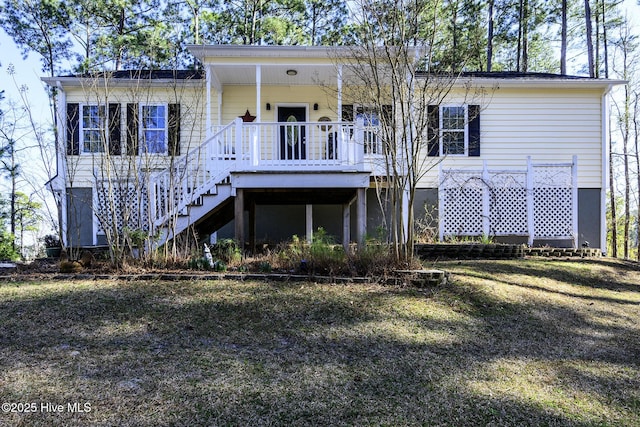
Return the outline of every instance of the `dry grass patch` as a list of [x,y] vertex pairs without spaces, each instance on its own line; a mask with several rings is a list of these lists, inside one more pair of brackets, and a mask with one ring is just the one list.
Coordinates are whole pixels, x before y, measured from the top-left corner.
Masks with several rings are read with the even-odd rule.
[[[333,285],[312,283],[113,281],[0,283],[0,401],[38,404],[36,413],[0,412],[0,425],[68,426],[91,425],[513,425],[640,426],[640,272],[637,265],[603,259],[565,262],[552,260],[448,262],[437,266],[453,272],[453,284],[428,290],[370,285]],[[64,404],[89,401],[91,412],[55,414],[41,410],[42,403]]]

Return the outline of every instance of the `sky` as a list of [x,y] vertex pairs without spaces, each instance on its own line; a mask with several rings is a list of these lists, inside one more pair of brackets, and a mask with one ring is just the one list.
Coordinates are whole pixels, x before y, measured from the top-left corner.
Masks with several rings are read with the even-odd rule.
[[[25,84],[29,89],[29,96],[34,106],[38,106],[38,113],[49,114],[47,108],[47,100],[43,89],[44,85],[39,78],[44,75],[39,58],[34,54],[30,54],[26,59],[22,59],[22,55],[12,40],[4,31],[0,30],[0,90],[5,90],[5,98],[12,98],[17,99],[18,95],[18,90],[7,72],[7,68],[10,63],[14,65],[16,72],[15,78],[19,87]],[[640,7],[637,3],[638,0],[623,0],[629,12],[629,17],[640,16]]]

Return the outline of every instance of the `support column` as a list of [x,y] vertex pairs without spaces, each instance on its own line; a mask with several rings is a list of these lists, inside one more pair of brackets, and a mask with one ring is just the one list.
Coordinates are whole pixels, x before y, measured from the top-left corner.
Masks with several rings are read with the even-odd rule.
[[343,246],[346,254],[349,250],[350,241],[351,237],[350,236],[350,209],[351,203],[346,203],[342,205],[343,236],[342,238],[343,242]]
[[234,205],[235,239],[241,250],[244,251],[244,189],[236,189],[236,193],[234,201]]
[[312,243],[313,233],[313,205],[309,204],[305,205],[305,217],[306,235],[306,239],[309,244]]
[[342,123],[342,95],[343,73],[343,65],[339,63],[337,71],[337,121]]
[[366,234],[366,221],[367,217],[366,206],[366,188],[358,188],[357,191],[356,203],[357,219],[357,243],[364,246]]
[[256,120],[259,124],[261,121],[261,65],[256,65],[256,113],[255,111]]
[[249,214],[249,248],[251,253],[254,254],[256,253],[256,205],[254,200],[250,200],[248,208]]
[[205,134],[207,138],[211,137],[212,130],[211,107],[211,66],[207,65],[205,69],[206,83],[206,129]]

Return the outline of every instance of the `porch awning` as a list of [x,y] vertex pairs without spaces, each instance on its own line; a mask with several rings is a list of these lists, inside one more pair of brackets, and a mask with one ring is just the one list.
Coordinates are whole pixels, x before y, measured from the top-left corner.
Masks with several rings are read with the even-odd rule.
[[257,81],[256,74],[256,68],[260,65],[261,73],[260,79],[262,85],[284,85],[288,86],[303,85],[315,85],[322,84],[335,85],[338,78],[338,63],[343,63],[338,58],[349,58],[350,49],[343,47],[295,46],[260,46],[216,45],[188,45],[188,50],[204,63],[210,70],[214,86],[237,85],[255,85]]

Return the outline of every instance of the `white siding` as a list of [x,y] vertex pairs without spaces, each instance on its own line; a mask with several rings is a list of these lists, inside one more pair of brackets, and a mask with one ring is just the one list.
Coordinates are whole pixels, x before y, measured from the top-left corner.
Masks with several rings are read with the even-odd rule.
[[[487,160],[490,169],[525,169],[527,156],[531,156],[534,162],[570,162],[574,154],[578,156],[578,184],[580,188],[600,188],[602,184],[602,96],[601,90],[569,89],[497,89],[481,106],[481,157],[448,157],[442,160],[442,166],[446,168],[481,168],[483,160]],[[437,166],[421,180],[421,187],[433,187],[437,181]],[[476,102],[468,101],[471,105]]]
[[[107,156],[100,154],[82,153],[78,156],[67,156],[67,186],[82,187],[89,187],[93,185],[95,176],[124,179],[131,170],[136,171],[140,168],[156,169],[167,167],[169,160],[168,156],[150,155],[137,156],[131,157],[126,155],[126,115],[128,103],[160,103],[167,104],[176,103],[180,104],[181,119],[180,124],[180,154],[183,155],[203,142],[205,134],[205,92],[204,87],[182,88],[178,87],[164,88],[125,88],[104,86],[100,87],[94,86],[66,88],[66,103],[93,104],[119,103],[121,107],[121,135],[123,156]],[[66,117],[61,117],[60,122],[66,126]],[[65,140],[61,142],[66,152],[66,132]]]

